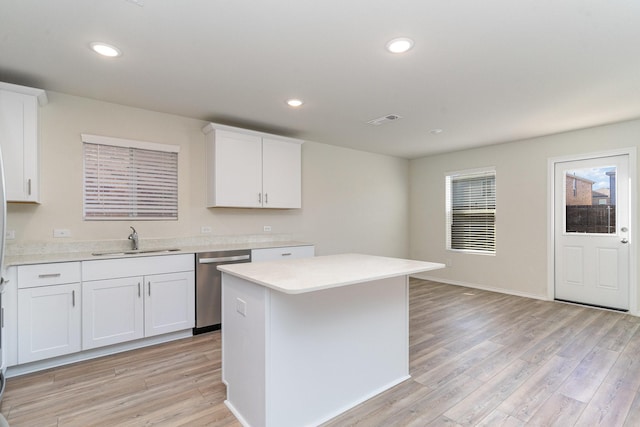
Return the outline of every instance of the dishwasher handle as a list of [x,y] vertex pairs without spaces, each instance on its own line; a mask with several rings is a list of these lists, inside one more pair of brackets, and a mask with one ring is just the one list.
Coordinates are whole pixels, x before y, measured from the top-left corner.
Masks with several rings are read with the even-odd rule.
[[199,264],[206,264],[226,262],[241,261],[250,260],[250,255],[239,255],[237,256],[218,257],[208,258],[199,258],[198,261]]

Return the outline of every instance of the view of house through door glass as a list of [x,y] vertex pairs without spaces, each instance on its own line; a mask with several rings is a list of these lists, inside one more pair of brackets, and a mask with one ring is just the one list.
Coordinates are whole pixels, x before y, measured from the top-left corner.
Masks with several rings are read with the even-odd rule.
[[623,310],[629,310],[629,196],[628,155],[615,156],[555,163],[555,299],[601,306]]

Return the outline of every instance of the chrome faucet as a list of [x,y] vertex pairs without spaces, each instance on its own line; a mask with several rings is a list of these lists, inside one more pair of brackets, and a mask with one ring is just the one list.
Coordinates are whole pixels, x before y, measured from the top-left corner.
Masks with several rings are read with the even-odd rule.
[[139,237],[137,232],[134,227],[131,226],[132,232],[128,237],[128,239],[132,241],[132,250],[138,250],[139,248]]

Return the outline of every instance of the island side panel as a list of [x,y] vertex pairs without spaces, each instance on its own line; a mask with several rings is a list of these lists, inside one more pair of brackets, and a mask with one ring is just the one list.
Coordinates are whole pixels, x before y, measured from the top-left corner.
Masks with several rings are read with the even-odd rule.
[[222,277],[222,379],[227,387],[227,399],[225,403],[238,419],[245,425],[256,427],[265,426],[266,411],[265,406],[265,325],[266,307],[269,296],[266,288],[223,272]]
[[372,397],[409,377],[408,280],[406,276],[391,278],[313,292],[293,295],[270,290],[267,370],[267,426],[292,426],[317,425]]

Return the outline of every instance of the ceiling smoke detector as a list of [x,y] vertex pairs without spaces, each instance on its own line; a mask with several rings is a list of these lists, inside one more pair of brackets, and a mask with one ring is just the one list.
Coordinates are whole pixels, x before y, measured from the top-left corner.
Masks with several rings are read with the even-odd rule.
[[390,114],[385,116],[368,121],[367,123],[374,126],[378,126],[384,123],[401,119],[403,117],[395,114]]

